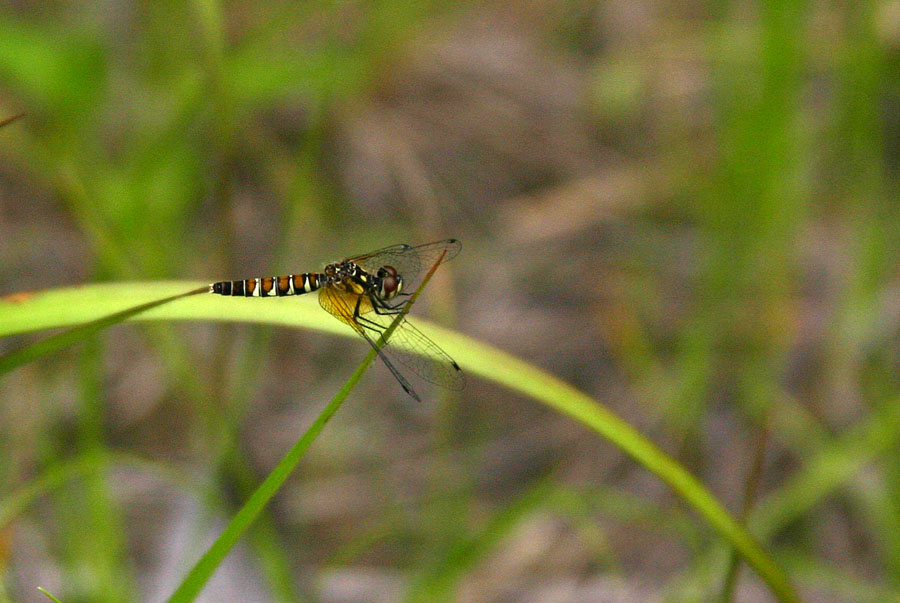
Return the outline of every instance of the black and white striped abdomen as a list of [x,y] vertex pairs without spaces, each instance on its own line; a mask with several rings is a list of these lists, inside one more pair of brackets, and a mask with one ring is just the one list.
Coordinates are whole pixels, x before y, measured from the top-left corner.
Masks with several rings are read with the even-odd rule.
[[273,277],[266,277],[232,281],[225,281],[214,283],[209,286],[209,292],[229,296],[264,297],[299,295],[314,291],[320,288],[323,276],[316,273],[305,273],[301,274]]

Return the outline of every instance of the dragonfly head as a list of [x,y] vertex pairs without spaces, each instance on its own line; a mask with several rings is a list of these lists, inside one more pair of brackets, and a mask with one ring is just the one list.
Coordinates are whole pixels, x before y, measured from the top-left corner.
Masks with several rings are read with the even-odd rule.
[[378,296],[382,299],[389,300],[395,297],[401,292],[403,285],[403,278],[394,267],[387,265],[378,269],[376,276],[378,280]]

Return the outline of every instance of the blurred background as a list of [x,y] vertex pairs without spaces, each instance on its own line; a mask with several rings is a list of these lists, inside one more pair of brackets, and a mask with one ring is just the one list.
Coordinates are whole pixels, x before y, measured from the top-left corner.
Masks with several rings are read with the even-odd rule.
[[[900,2],[434,2],[10,2],[0,8],[0,118],[26,110],[28,117],[0,130],[0,295],[93,282],[233,279],[313,270],[331,260],[396,243],[459,237],[464,251],[439,272],[414,312],[508,351],[566,380],[616,411],[696,474],[774,553],[806,600],[852,601],[900,599],[900,346],[900,208],[896,202],[900,142]],[[472,376],[461,394],[425,389],[423,405],[411,403],[384,368],[375,365],[332,421],[262,519],[217,572],[201,601],[589,601],[714,600],[729,579],[727,550],[721,540],[652,475],[573,420]],[[368,350],[362,341],[252,326],[193,324],[118,326],[97,339],[8,374],[0,391],[0,498],[41,483],[49,491],[0,530],[0,600],[40,601],[39,585],[67,601],[160,600],[168,596],[223,525],[330,399]],[[745,569],[734,578],[734,601],[772,600],[757,576]],[[21,336],[0,342],[6,352],[35,339]]]

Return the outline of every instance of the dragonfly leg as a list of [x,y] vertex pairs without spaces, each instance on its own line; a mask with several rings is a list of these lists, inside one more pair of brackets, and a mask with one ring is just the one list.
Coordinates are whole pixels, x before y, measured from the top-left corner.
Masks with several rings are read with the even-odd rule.
[[[372,296],[371,301],[374,313],[380,316],[395,316],[401,312],[405,303],[394,306],[385,305],[384,301]],[[354,319],[361,325],[381,333],[387,326],[362,316],[359,311],[361,304],[362,296],[357,301],[356,308],[354,312]]]
[[408,304],[408,300],[402,300],[393,305],[389,304],[384,300],[374,295],[370,295],[370,301],[372,302],[373,310],[380,315],[391,315],[399,313]]
[[[378,322],[370,319],[364,316],[360,313],[361,300],[361,296],[357,301],[353,317],[356,322],[361,326],[379,335],[388,327]],[[399,310],[393,311],[378,311],[378,307],[373,304],[373,308],[376,314],[382,316],[393,316],[399,313]]]

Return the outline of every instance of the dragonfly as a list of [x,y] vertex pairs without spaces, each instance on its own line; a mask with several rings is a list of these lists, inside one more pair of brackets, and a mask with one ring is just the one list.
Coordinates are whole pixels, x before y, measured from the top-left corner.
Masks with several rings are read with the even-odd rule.
[[273,297],[300,295],[317,291],[319,304],[327,312],[350,327],[370,344],[407,394],[418,401],[422,400],[398,368],[398,364],[426,381],[451,390],[461,390],[465,384],[465,378],[458,364],[443,350],[403,317],[383,347],[376,345],[382,334],[409,302],[410,296],[421,275],[438,262],[445,262],[457,256],[462,244],[454,238],[415,246],[399,244],[327,264],[322,271],[279,276],[217,282],[209,285],[209,292],[226,296]]

